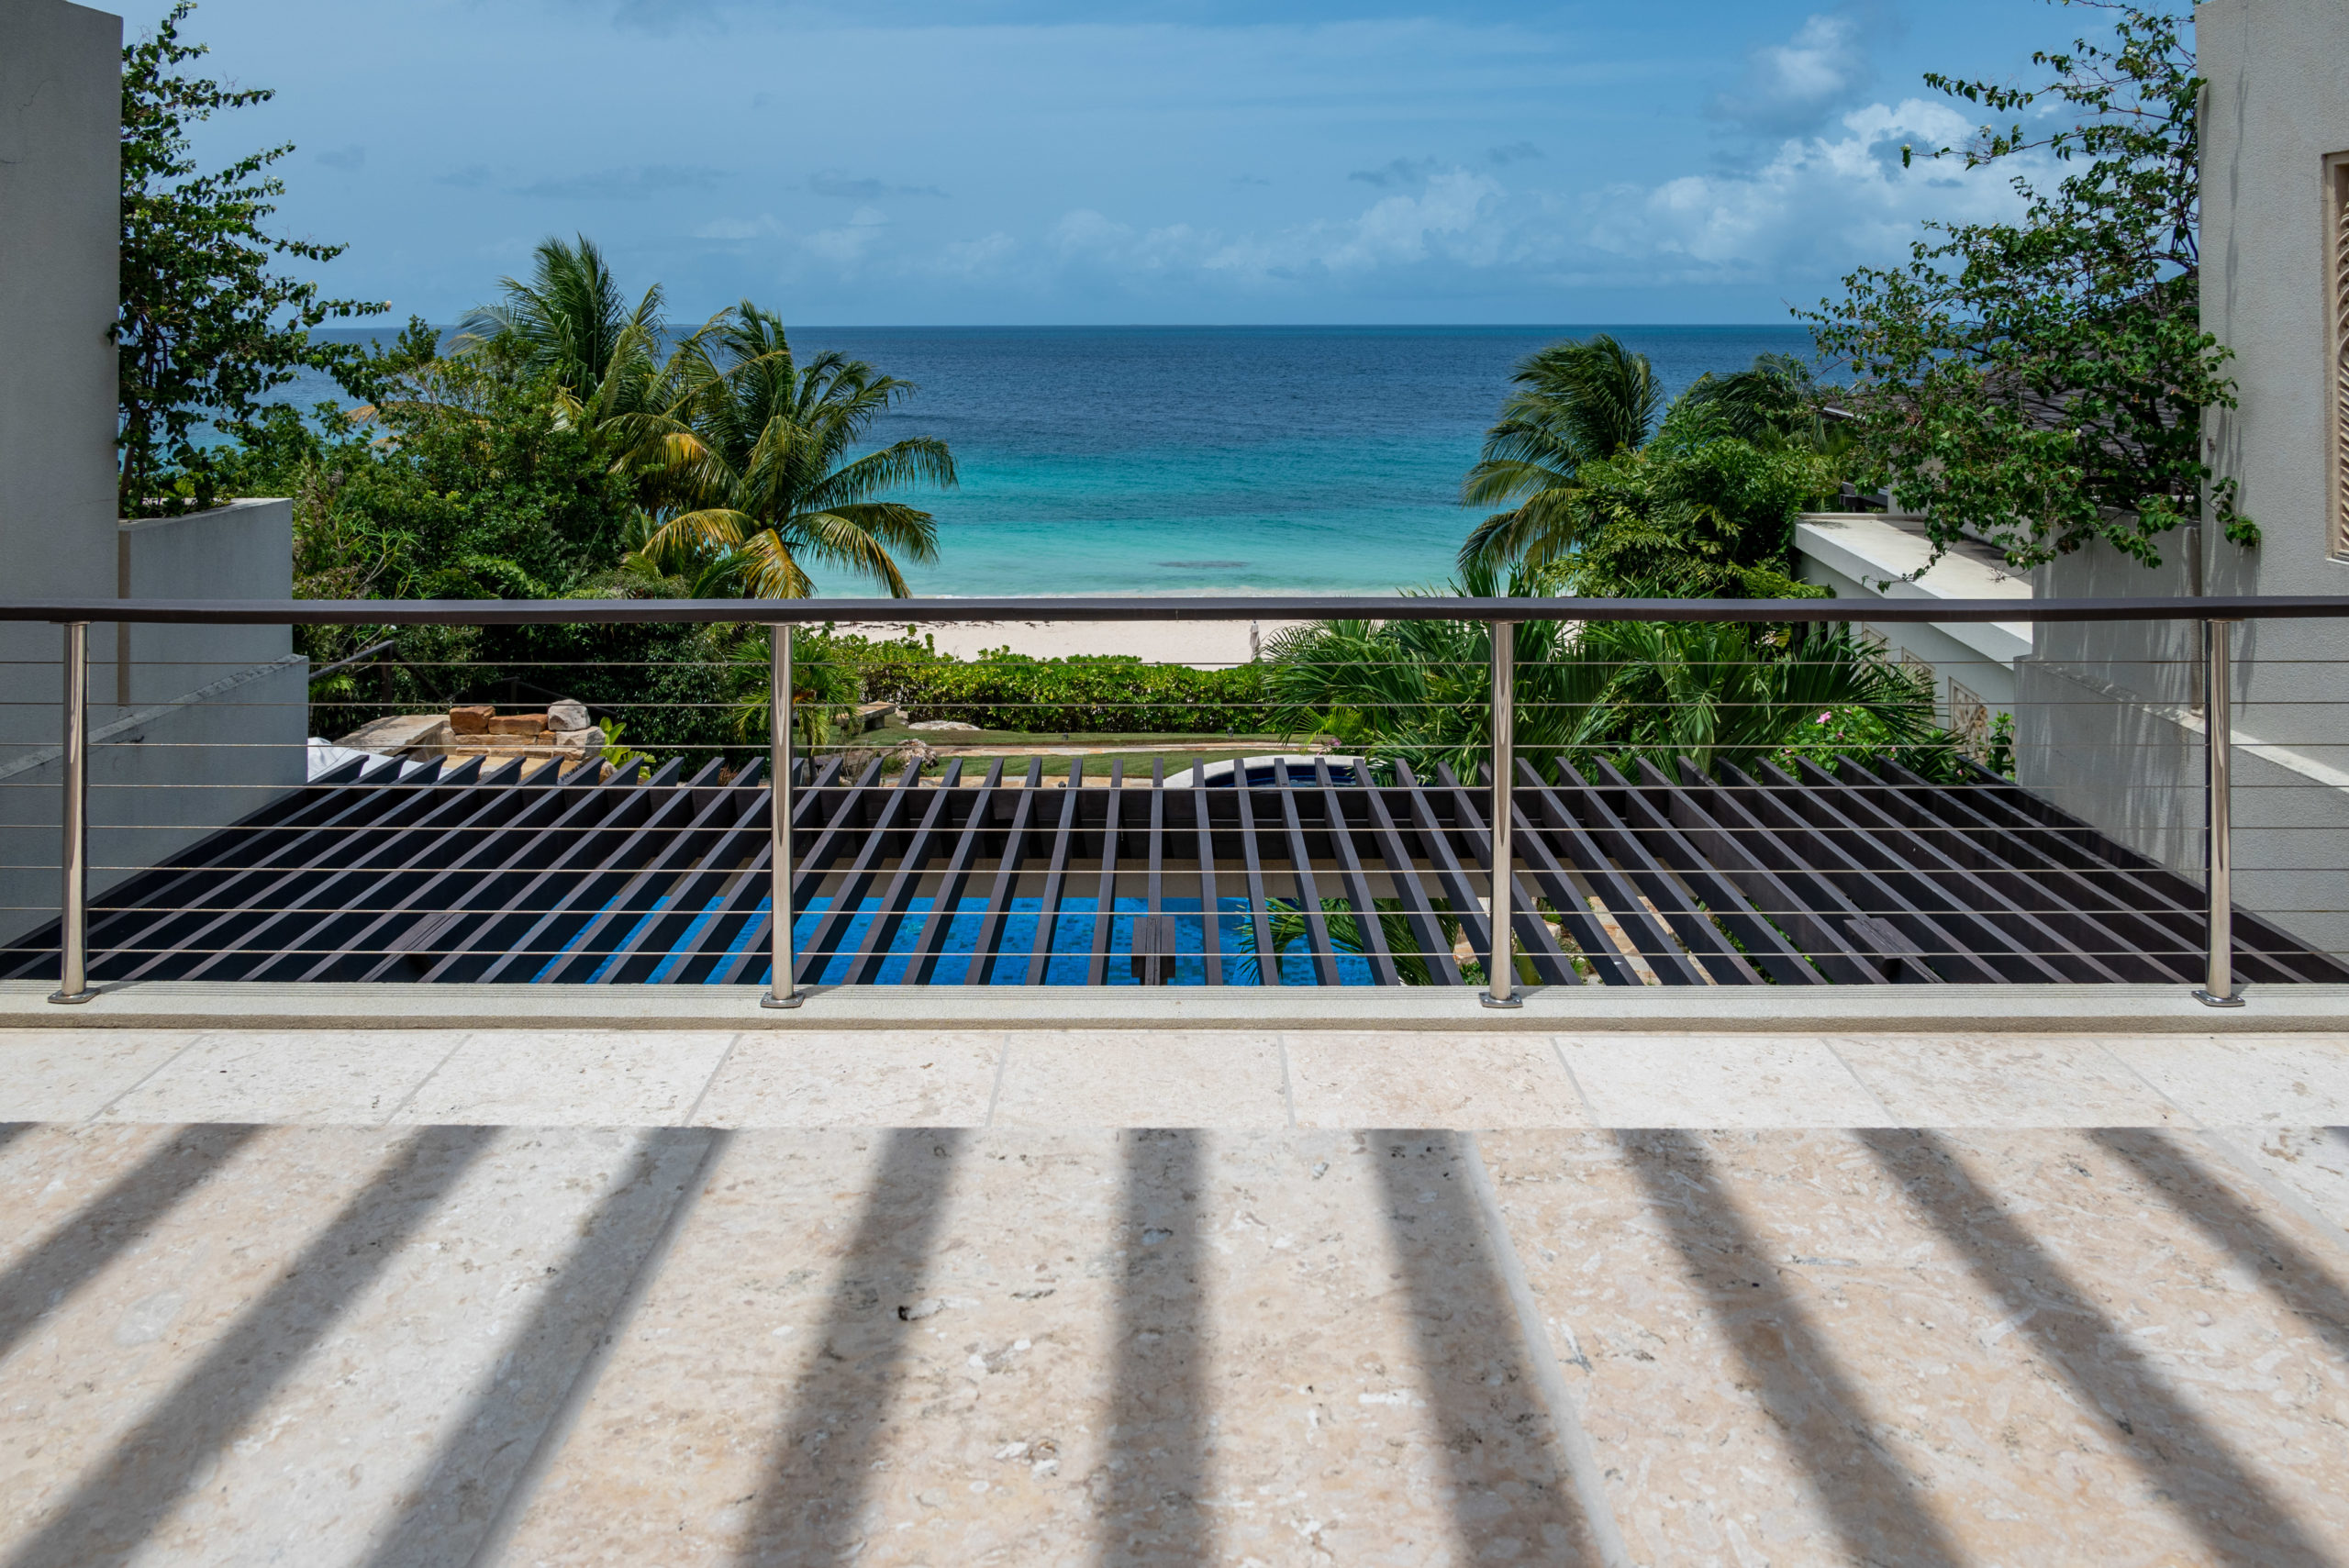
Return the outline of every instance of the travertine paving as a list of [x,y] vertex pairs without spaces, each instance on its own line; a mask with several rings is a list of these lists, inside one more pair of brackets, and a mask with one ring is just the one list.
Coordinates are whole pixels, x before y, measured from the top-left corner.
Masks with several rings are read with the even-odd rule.
[[[2349,1040],[1200,1035],[139,1035],[0,1032],[0,1563],[619,1564],[2311,1563],[2349,1562]],[[1153,1096],[1185,1125],[1143,1120]]]

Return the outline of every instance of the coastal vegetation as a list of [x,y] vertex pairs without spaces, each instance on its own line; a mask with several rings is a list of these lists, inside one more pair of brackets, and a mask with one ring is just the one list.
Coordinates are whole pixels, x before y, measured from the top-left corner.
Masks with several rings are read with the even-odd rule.
[[164,15],[152,34],[123,49],[119,302],[113,335],[119,362],[118,506],[123,517],[159,516],[211,506],[227,493],[211,431],[256,418],[267,395],[306,367],[335,374],[356,397],[363,358],[349,348],[313,341],[310,330],[328,321],[381,314],[385,305],[324,297],[316,284],[295,280],[278,270],[281,258],[328,262],[343,248],[272,234],[264,227],[284,185],[269,170],[294,150],[288,143],[256,151],[205,172],[193,150],[192,129],[218,111],[266,104],[273,93],[184,74],[179,69],[209,52],[206,46],[183,40],[179,28],[195,7],[184,0]]
[[[1546,772],[1558,762],[1601,754],[1622,765],[1643,756],[1669,769],[1682,756],[1709,770],[1717,759],[1745,768],[1803,755],[1823,762],[1842,751],[1924,753],[1933,731],[1930,690],[1834,627],[1759,628],[1731,623],[1528,620],[1515,629],[1516,754]],[[1265,687],[1289,729],[1330,735],[1341,750],[1429,770],[1440,763],[1466,777],[1489,758],[1490,628],[1478,620],[1326,621],[1290,630],[1268,649]],[[1529,595],[1538,583],[1524,568],[1506,577],[1476,566],[1446,591],[1469,597]]]
[[[195,123],[269,95],[180,74],[204,50],[180,38],[186,4],[125,53],[121,486],[126,515],[180,509],[237,494],[294,496],[297,594],[356,599],[804,596],[825,568],[903,595],[906,565],[938,558],[937,519],[908,497],[957,483],[947,443],[929,436],[868,440],[915,387],[840,353],[797,354],[779,314],[746,299],[690,328],[669,323],[660,285],[630,291],[587,237],[552,238],[446,341],[422,323],[372,349],[316,340],[312,328],[382,310],[281,274],[286,261],[330,261],[339,248],[270,235],[279,146],[204,173],[190,150]],[[1549,346],[1522,361],[1461,495],[1483,513],[1458,552],[1456,584],[1424,592],[1746,599],[1821,595],[1796,576],[1795,519],[1848,485],[1886,486],[1944,543],[1971,532],[2027,565],[2101,537],[2151,562],[2162,532],[2210,511],[2239,542],[2257,539],[2196,447],[2199,410],[2232,400],[2223,355],[2194,317],[2195,76],[2176,20],[2121,6],[2113,42],[2041,57],[2055,80],[2037,94],[1936,76],[1934,86],[2018,121],[1934,154],[1981,166],[2043,153],[2069,171],[2010,225],[1931,226],[1904,268],[1854,272],[1843,297],[1809,315],[1821,350],[1853,378],[1823,386],[1802,360],[1773,355],[1669,397],[1648,361],[1608,335]],[[1326,623],[1278,639],[1263,663],[1211,672],[1119,659],[946,658],[923,644],[802,633],[808,738],[841,739],[858,700],[1001,732],[1256,734],[1276,726],[1377,756],[1469,767],[1484,749],[1485,631],[1470,622]],[[1520,746],[1532,756],[1753,758],[1935,748],[1928,694],[1845,635],[1790,626],[1533,622],[1520,629]],[[374,648],[373,662],[329,670],[314,690],[328,734],[380,713],[474,697],[569,695],[626,718],[631,743],[657,750],[744,750],[763,729],[765,632],[727,628],[303,628],[298,646],[323,668]],[[265,399],[303,369],[328,373],[357,403],[300,412]],[[2021,114],[2050,95],[2077,114],[2076,125],[2026,136]]]
[[1688,597],[1803,597],[1820,594],[1793,575],[1792,545],[1798,513],[1836,490],[1841,473],[1827,453],[1808,374],[1795,362],[1768,357],[1744,373],[1701,379],[1667,406],[1646,358],[1602,334],[1542,349],[1517,367],[1515,384],[1462,488],[1465,505],[1513,504],[1478,522],[1460,549],[1462,571],[1523,568],[1536,590],[1598,596]]
[[[1927,83],[1951,97],[2013,119],[1929,156],[2014,170],[2032,153],[2065,172],[2051,188],[2013,175],[2027,209],[2016,222],[1926,225],[1905,267],[1854,270],[1842,296],[1806,313],[1823,354],[1847,367],[1856,383],[1840,401],[1854,417],[1855,474],[1927,517],[1932,538],[1944,545],[1969,532],[1999,546],[2017,567],[2033,566],[2099,539],[2153,565],[2164,533],[2208,516],[2236,544],[2256,545],[2257,526],[2236,509],[2234,484],[2206,462],[2199,434],[2203,409],[2235,406],[2226,350],[2199,321],[2199,78],[2183,17],[2127,3],[2097,6],[2114,17],[2110,39],[2032,57],[2053,78],[2034,90],[1933,74]],[[2069,113],[2041,132],[2049,101]]]

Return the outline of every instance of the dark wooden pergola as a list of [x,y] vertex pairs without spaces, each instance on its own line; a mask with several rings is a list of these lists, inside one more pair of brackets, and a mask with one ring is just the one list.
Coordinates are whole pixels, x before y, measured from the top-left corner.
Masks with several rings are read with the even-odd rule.
[[[851,774],[833,760],[795,791],[795,892],[802,984],[1473,984],[1456,954],[1487,951],[1488,789],[1440,768],[1373,784],[1325,762],[1267,784],[1166,784],[1110,762],[1107,777],[1024,775],[866,762]],[[2203,972],[2201,891],[2001,779],[1935,784],[1890,764],[1843,760],[1833,770],[1640,765],[1630,778],[1598,759],[1546,774],[1519,763],[1513,931],[1527,977],[1546,984],[2198,982]],[[715,761],[687,780],[677,763],[613,778],[470,760],[363,777],[352,763],[95,899],[90,921],[92,975],[102,982],[144,979],[754,984],[767,978],[770,794],[756,765],[728,778]],[[2253,916],[2235,916],[2237,973],[2253,982],[2349,981],[2349,970]],[[47,977],[56,971],[54,926],[6,954],[6,973]]]

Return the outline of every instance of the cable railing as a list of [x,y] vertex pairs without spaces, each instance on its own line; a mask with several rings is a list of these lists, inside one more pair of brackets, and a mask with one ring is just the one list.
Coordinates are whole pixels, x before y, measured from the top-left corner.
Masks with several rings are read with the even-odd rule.
[[[1253,595],[955,600],[69,601],[0,604],[0,620],[61,627],[61,659],[16,664],[58,671],[61,716],[48,740],[11,698],[0,795],[52,799],[62,847],[53,865],[9,855],[19,927],[38,912],[20,890],[53,874],[57,917],[0,948],[0,975],[55,975],[57,1003],[87,1001],[101,984],[150,978],[757,984],[763,1007],[792,1008],[817,984],[1430,984],[1473,988],[1489,1008],[1546,985],[2176,982],[2210,1006],[2241,1006],[2243,984],[2349,979],[2336,884],[2349,871],[2349,732],[2323,682],[2338,666],[2292,643],[2236,664],[2240,629],[2341,621],[2349,597],[1762,601]],[[1364,629],[1184,667],[1256,672],[1247,695],[1190,684],[1043,690],[1011,662],[970,661],[931,685],[866,702],[828,628],[908,628],[860,645],[863,680],[900,681],[915,631],[1008,623],[1297,624]],[[318,664],[262,668],[184,646],[160,676],[116,667],[117,720],[94,724],[94,627],[367,628]],[[585,648],[407,648],[400,631],[728,628],[726,650],[649,660]],[[1926,665],[1891,644],[1902,625],[2074,626],[2061,667]],[[2315,791],[2322,809],[2254,812],[2264,851],[2256,907],[2238,907],[2237,803]],[[1665,657],[1604,628],[1740,628],[1747,643],[1672,642]],[[1857,669],[1895,698],[1892,725],[1832,682]],[[1472,631],[1467,641],[1375,640],[1378,629],[1428,623]],[[39,813],[9,812],[0,829],[20,846]],[[1210,714],[1222,729],[1169,728],[1186,712]],[[187,694],[130,701],[155,679]],[[196,715],[171,733],[140,714]],[[2239,695],[2265,728],[2238,731]]]

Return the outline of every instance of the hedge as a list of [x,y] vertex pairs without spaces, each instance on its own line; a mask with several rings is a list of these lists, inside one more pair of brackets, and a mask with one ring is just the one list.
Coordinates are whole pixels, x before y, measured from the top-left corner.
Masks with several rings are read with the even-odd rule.
[[951,718],[990,729],[1048,733],[1262,734],[1273,721],[1274,706],[1264,696],[1261,668],[1252,664],[1217,669],[1153,664],[1126,656],[1077,656],[1042,660],[997,651],[965,663],[911,642],[874,643],[843,638],[829,640],[835,654],[859,664],[866,699],[896,702],[913,721]]

